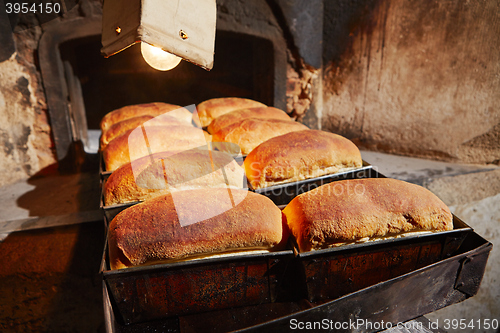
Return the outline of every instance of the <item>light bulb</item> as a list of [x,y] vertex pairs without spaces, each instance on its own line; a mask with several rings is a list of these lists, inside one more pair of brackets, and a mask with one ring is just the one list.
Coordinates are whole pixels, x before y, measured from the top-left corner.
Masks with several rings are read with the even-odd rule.
[[141,52],[144,59],[150,66],[158,70],[163,71],[167,71],[175,68],[179,63],[183,59],[175,55],[162,50],[162,49],[143,42],[141,42]]

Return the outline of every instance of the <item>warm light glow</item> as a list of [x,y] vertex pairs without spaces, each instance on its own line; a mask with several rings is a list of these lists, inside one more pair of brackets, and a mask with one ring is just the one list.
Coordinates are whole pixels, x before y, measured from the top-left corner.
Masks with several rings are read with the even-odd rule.
[[150,66],[158,70],[163,71],[167,71],[172,69],[176,67],[180,62],[183,59],[171,53],[166,52],[159,48],[143,42],[141,44],[141,52],[144,59]]

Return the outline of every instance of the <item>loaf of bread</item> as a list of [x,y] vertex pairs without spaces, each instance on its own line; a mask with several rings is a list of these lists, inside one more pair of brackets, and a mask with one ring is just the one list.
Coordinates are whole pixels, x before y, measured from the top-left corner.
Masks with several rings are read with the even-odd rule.
[[225,98],[216,98],[205,101],[197,105],[197,111],[195,116],[194,114],[194,122],[201,127],[205,127],[209,125],[214,119],[226,113],[236,110],[246,108],[260,107],[264,107],[267,105],[250,99],[233,97],[227,97]]
[[116,269],[171,261],[230,252],[248,250],[274,250],[283,243],[283,227],[281,210],[269,199],[261,195],[243,190],[214,188],[181,191],[159,196],[128,208],[119,213],[110,223],[108,237],[110,265],[111,269]]
[[111,174],[104,185],[103,191],[105,204],[109,206],[118,204],[142,201],[161,195],[176,191],[188,189],[221,187],[240,188],[246,188],[246,179],[243,168],[229,155],[221,152],[205,150],[189,150],[187,151],[170,151],[158,153],[135,160],[120,167]]
[[273,107],[258,107],[254,108],[248,108],[236,110],[222,115],[214,119],[207,128],[207,131],[212,134],[216,132],[229,125],[247,118],[277,119],[293,121],[285,112],[277,108]]
[[421,186],[394,179],[384,178],[368,178],[333,182],[297,196],[287,205],[283,211],[292,235],[296,240],[301,252],[325,248],[347,243],[371,240],[387,237],[400,237],[409,232],[432,232],[449,230],[453,229],[453,219],[449,208],[434,194]]
[[140,116],[127,119],[119,122],[112,125],[109,129],[102,133],[100,142],[100,146],[101,150],[104,149],[109,142],[119,136],[142,125],[147,126],[162,126],[166,125],[185,126],[191,126],[193,125],[183,121],[179,120],[171,116],[167,113],[156,117],[149,115]]
[[244,162],[246,174],[251,185],[255,189],[312,178],[362,167],[362,160],[360,152],[356,145],[349,140],[339,135],[319,130],[305,130],[303,131],[292,132],[272,138],[262,143],[250,152]]
[[308,127],[298,122],[278,119],[270,119],[248,118],[225,127],[213,134],[212,141],[217,142],[229,142],[238,145],[244,155],[248,154],[256,147],[263,142],[275,137],[291,132],[307,130]]
[[203,149],[207,149],[207,142],[210,142],[211,136],[206,132],[199,128],[186,126],[159,126],[145,127],[141,126],[133,130],[131,130],[109,142],[103,151],[103,158],[106,171],[113,171],[125,164],[145,156],[155,153],[174,150],[179,151],[199,148]]
[[120,108],[108,113],[102,118],[100,126],[103,133],[109,129],[112,125],[124,120],[135,117],[147,115],[155,117],[164,114],[169,113],[169,115],[179,120],[190,124],[192,121],[192,113],[188,110],[180,106],[166,103],[155,102],[153,103],[131,105]]

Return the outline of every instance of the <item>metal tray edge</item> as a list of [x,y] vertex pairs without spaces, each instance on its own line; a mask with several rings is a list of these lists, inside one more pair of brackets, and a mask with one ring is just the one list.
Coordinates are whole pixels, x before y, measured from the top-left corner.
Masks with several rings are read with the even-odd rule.
[[[297,250],[297,257],[302,258],[307,258],[313,256],[321,255],[331,253],[335,253],[335,254],[351,250],[374,246],[375,245],[381,245],[388,244],[397,243],[410,240],[423,239],[433,238],[441,236],[447,236],[460,233],[469,232],[473,231],[473,229],[460,219],[453,214],[453,219],[454,229],[447,231],[437,232],[420,235],[416,235],[375,241],[371,242],[349,244],[347,245],[337,247],[305,252],[302,253]],[[293,235],[289,237],[293,239]],[[295,239],[294,242],[295,245]]]
[[329,174],[317,177],[306,179],[300,181],[285,183],[257,189],[253,189],[250,183],[248,183],[248,188],[256,193],[262,194],[267,192],[271,192],[282,189],[286,187],[295,186],[299,186],[315,181],[332,178],[341,178],[341,177],[351,173],[364,171],[371,170],[371,169],[375,170],[372,165],[363,160],[363,166],[359,168],[355,168],[348,170],[342,171],[337,173]]

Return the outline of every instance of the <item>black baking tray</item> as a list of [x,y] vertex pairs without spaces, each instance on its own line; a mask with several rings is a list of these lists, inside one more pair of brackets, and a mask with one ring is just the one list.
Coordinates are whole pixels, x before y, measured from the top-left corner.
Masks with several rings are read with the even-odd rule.
[[[100,149],[99,152],[99,174],[101,178],[102,179],[106,179],[111,175],[113,171],[110,171],[106,170],[102,151]],[[236,161],[241,167],[247,155],[238,154],[234,154],[232,155],[235,161]],[[216,150],[218,149],[213,149]]]
[[332,299],[366,287],[379,281],[383,281],[404,274],[449,257],[457,251],[466,237],[473,229],[453,214],[453,230],[421,234],[409,235],[405,237],[380,240],[370,242],[350,244],[336,247],[300,253],[295,246],[295,252],[297,256],[299,275],[303,277],[304,295],[310,302],[316,302],[328,299]]
[[[120,321],[117,309],[110,297],[109,289],[103,283],[103,294],[106,330],[110,333],[163,332],[281,332],[290,331],[292,322],[322,322],[326,319],[330,323],[358,322],[389,323],[394,326],[398,323],[405,322],[474,296],[478,291],[485,269],[492,244],[471,230],[466,236],[460,247],[448,258],[431,263],[413,271],[382,281],[340,297],[319,302],[311,302],[306,299],[295,299],[244,307],[239,307],[181,316],[127,325]],[[355,325],[331,330],[338,332],[373,332],[379,330],[367,325]]]
[[101,179],[107,179],[112,172],[113,171],[108,171],[106,170],[104,161],[102,151],[100,151],[99,156],[99,172]]
[[[325,184],[340,180],[350,179],[371,178],[384,177],[379,173],[369,164],[363,161],[363,166],[360,168],[309,179],[301,181],[288,183],[256,190],[252,189],[250,184],[248,184],[248,190],[261,194],[268,197],[278,206],[282,208],[292,200],[296,196]],[[117,214],[123,210],[141,202],[142,201],[112,205],[105,205],[103,189],[109,175],[103,175],[101,179],[100,207],[108,220],[111,221]],[[240,159],[236,162],[241,163]]]
[[336,181],[350,179],[373,178],[381,177],[377,170],[363,160],[363,167],[341,172],[318,177],[295,182],[286,183],[259,189],[252,189],[250,184],[248,185],[250,190],[263,195],[269,198],[278,206],[285,206],[294,198],[298,195],[309,191],[326,184]]
[[101,179],[100,194],[100,208],[103,212],[105,219],[105,225],[107,226],[109,222],[111,222],[116,215],[122,211],[128,208],[137,204],[141,203],[141,201],[139,201],[128,203],[119,204],[111,205],[105,205],[104,192],[104,187],[107,180],[106,176],[105,178]]
[[106,249],[103,257],[102,272],[104,280],[121,322],[127,324],[162,319],[170,317],[258,304],[266,304],[284,300],[303,300],[314,303],[321,303],[362,289],[380,282],[405,274],[449,257],[458,251],[467,235],[474,231],[458,218],[454,216],[454,229],[449,231],[350,245],[298,254],[296,249],[264,254],[245,254],[227,258],[205,259],[168,264],[137,267],[118,270],[110,270],[107,264]]
[[111,270],[108,265],[107,252],[105,248],[101,270],[102,276],[119,321],[124,324],[129,324],[221,309],[226,309],[238,306],[246,306],[270,303],[287,296],[281,284],[289,263],[294,257],[292,249],[266,253],[245,253],[229,257],[207,258],[171,263]]

